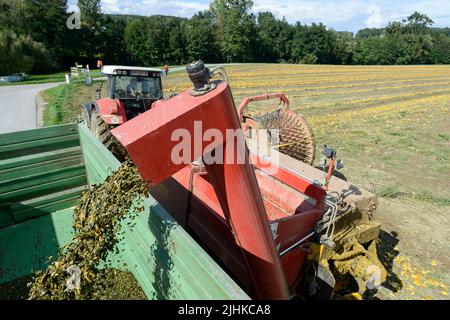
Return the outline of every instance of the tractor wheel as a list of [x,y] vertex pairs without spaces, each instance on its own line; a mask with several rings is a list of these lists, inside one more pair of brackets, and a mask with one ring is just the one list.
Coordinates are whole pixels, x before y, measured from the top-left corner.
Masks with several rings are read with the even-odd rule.
[[91,127],[91,121],[90,116],[84,107],[82,109],[82,113],[81,118],[82,116],[82,121],[89,130]]
[[121,162],[125,161],[127,153],[123,147],[111,133],[111,130],[114,129],[114,126],[107,124],[99,115],[96,110],[93,110],[91,120],[91,131],[94,135],[94,136],[98,138],[101,143],[106,146],[117,159]]

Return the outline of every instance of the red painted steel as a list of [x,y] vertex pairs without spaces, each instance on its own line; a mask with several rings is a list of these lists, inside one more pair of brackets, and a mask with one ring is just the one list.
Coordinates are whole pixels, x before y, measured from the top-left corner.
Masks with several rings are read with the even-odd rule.
[[99,114],[106,123],[112,125],[119,125],[125,123],[127,119],[125,108],[122,102],[118,99],[104,98],[97,100],[96,104],[97,103]]
[[[171,155],[180,141],[173,138],[173,133],[178,129],[186,130],[194,139],[186,155],[189,163],[203,156],[206,150],[211,150],[211,144],[216,148],[223,145],[202,140],[203,132],[209,129],[217,129],[226,137],[227,129],[241,129],[229,86],[223,82],[214,90],[203,96],[193,97],[189,92],[185,92],[167,101],[158,101],[151,110],[129,121],[112,131],[113,135],[123,144],[144,178],[153,186],[160,184],[168,178],[186,167],[187,163],[176,163]],[[238,154],[245,160],[241,163],[227,161],[223,164],[206,165],[207,173],[227,222],[233,233],[237,244],[240,248],[250,279],[250,294],[257,299],[289,299],[289,292],[287,282],[274,243],[263,201],[247,148],[239,154],[237,149],[241,142],[245,146],[245,136],[241,134],[225,140],[222,157],[227,160],[229,155],[236,161]],[[198,121],[202,122],[202,127],[198,129]],[[228,148],[232,144],[233,148]]]
[[327,190],[329,189],[329,185],[333,174],[333,172],[335,168],[335,163],[336,159],[334,158],[332,158],[330,162],[330,163],[327,174],[326,179],[325,189]]
[[326,190],[320,185],[314,184],[310,181],[293,173],[290,171],[270,161],[264,159],[258,155],[252,154],[251,157],[252,162],[255,167],[265,172],[270,173],[276,178],[286,184],[298,191],[312,198],[317,200],[319,207],[317,208],[322,209],[324,199],[326,194]]
[[285,94],[281,93],[276,93],[272,94],[268,94],[262,95],[246,98],[244,100],[240,105],[238,109],[238,112],[240,119],[241,122],[244,122],[244,111],[251,102],[262,101],[274,99],[279,99],[281,104],[282,103],[287,107],[285,108],[289,108],[290,103],[288,98],[287,98]]
[[[274,230],[276,247],[280,253],[313,231],[316,223],[323,217],[322,204],[301,193],[278,180],[256,169],[256,176],[264,201],[267,217]],[[189,225],[197,236],[201,238],[203,243],[220,259],[244,286],[248,286],[252,280],[242,271],[246,268],[236,253],[235,244],[224,214],[207,175],[203,174],[194,174],[193,193],[193,198],[190,209]],[[281,259],[284,271],[291,294],[297,291],[296,285],[304,263],[305,251],[300,247],[286,255]],[[170,198],[156,198],[162,204],[170,203]],[[184,175],[189,175],[189,171],[185,171]],[[189,179],[184,176],[183,180]]]
[[[252,281],[248,272],[238,244],[236,242],[225,214],[222,209],[213,186],[207,173],[201,170],[197,172],[190,168],[186,168],[177,173],[175,180],[181,185],[187,185],[188,181],[192,180],[192,199],[187,209],[180,206],[174,207],[173,195],[180,189],[174,186],[172,181],[164,181],[166,191],[164,195],[160,193],[153,195],[165,208],[173,208],[172,215],[176,217],[181,217],[179,221],[188,221],[187,228],[201,239],[201,243],[223,264],[244,288],[250,288]],[[323,217],[322,204],[319,199],[311,198],[274,177],[258,169],[254,169],[263,199],[267,217],[274,231],[276,247],[281,252],[311,233],[319,220]],[[298,291],[297,284],[305,263],[306,251],[300,246],[282,257],[281,261],[286,279],[291,293],[294,294]]]

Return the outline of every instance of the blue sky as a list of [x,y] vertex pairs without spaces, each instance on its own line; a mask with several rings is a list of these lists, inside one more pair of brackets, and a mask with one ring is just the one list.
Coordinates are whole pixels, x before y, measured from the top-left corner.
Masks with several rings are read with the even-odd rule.
[[[388,21],[396,21],[400,20],[416,10],[428,14],[436,23],[437,27],[450,26],[450,1],[446,0],[365,0],[331,0],[327,1],[319,0],[254,0],[254,12],[269,10],[274,13],[280,18],[284,16],[290,22],[300,21],[304,23],[321,22],[337,30],[346,30],[355,32],[368,26],[375,27],[385,26]],[[161,14],[189,17],[198,11],[208,8],[209,0],[128,0],[102,0],[102,10],[106,13],[113,13],[147,15]],[[74,9],[77,0],[69,0],[70,9]]]

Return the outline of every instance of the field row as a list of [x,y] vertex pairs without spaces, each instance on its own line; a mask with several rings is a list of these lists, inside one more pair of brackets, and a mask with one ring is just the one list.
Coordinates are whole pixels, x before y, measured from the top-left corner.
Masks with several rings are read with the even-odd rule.
[[[448,101],[450,101],[450,92],[446,94],[438,95],[406,101],[400,101],[392,103],[386,103],[382,105],[370,108],[360,109],[354,109],[343,111],[336,113],[323,114],[315,116],[313,115],[308,118],[309,122],[317,129],[328,129],[332,128],[343,127],[343,124],[348,125],[353,122],[357,122],[359,124],[372,123],[376,120],[390,118],[395,118],[396,121],[400,121],[414,118],[414,114],[420,114],[428,112],[432,113],[445,114],[449,111]],[[405,117],[405,112],[407,113],[408,117]]]
[[[446,81],[450,81],[450,73],[439,76],[434,75],[425,77],[409,77],[405,75],[374,77],[351,77],[345,76],[341,78],[332,77],[327,79],[318,79],[320,78],[304,80],[293,79],[289,81],[281,81],[277,79],[269,78],[263,80],[245,81],[234,81],[230,80],[231,85],[234,90],[240,91],[246,89],[263,89],[265,90],[275,88],[286,88],[295,87],[296,90],[312,90],[332,88],[348,88],[360,86],[365,86],[401,83],[409,83],[437,81],[441,80]],[[165,86],[165,91],[170,92],[177,92],[185,90],[192,85],[187,81],[181,81],[183,82],[169,83]],[[303,87],[303,86],[311,85],[311,88]],[[322,84],[329,84],[325,86]]]

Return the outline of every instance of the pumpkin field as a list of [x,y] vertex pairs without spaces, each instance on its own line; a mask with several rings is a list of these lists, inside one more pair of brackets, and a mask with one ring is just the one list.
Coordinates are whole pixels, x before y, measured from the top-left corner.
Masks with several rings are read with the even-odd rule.
[[[450,66],[355,66],[252,64],[230,66],[226,68],[237,106],[245,97],[269,93],[284,92],[290,100],[291,107],[306,117],[316,136],[317,150],[316,163],[320,161],[323,144],[328,144],[338,150],[338,156],[346,163],[342,173],[349,181],[378,195],[381,203],[374,217],[383,224],[380,257],[389,271],[388,281],[376,296],[385,299],[448,299],[450,279],[446,271],[450,266],[448,224],[450,220]],[[166,96],[191,88],[185,72],[177,72],[164,79],[164,88]],[[254,111],[268,106],[266,102],[253,105]]]

